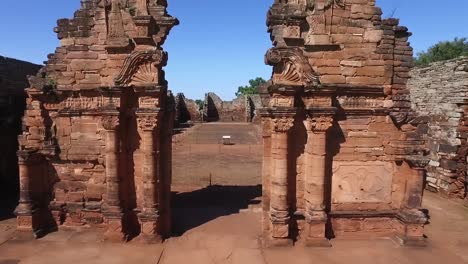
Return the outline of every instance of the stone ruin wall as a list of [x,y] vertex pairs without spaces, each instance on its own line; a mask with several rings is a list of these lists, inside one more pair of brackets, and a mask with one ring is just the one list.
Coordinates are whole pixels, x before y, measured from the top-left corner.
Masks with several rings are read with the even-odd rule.
[[31,230],[37,233],[64,226],[103,226],[107,228],[106,239],[114,241],[126,240],[136,236],[143,241],[156,241],[170,232],[169,204],[171,165],[171,144],[174,101],[167,87],[163,69],[167,61],[167,54],[161,47],[170,29],[179,22],[166,13],[166,0],[130,0],[125,2],[117,0],[81,0],[81,6],[72,19],[60,19],[55,30],[61,43],[54,53],[49,55],[46,65],[35,78],[31,78],[26,110],[23,122],[23,133],[19,138],[20,202],[16,210],[19,230]]
[[247,95],[241,95],[230,101],[223,101],[219,96],[211,92],[206,94],[203,103],[203,107],[200,111],[199,107],[194,100],[188,99],[181,93],[176,96],[176,123],[184,123],[188,121],[195,122],[254,122],[259,123],[260,119],[258,111],[262,106],[261,99],[259,94]]
[[183,93],[178,93],[175,98],[176,115],[175,123],[175,127],[179,126],[188,122],[196,123],[197,122],[202,122],[202,113],[199,108],[199,106],[194,100],[186,98]]
[[466,107],[468,100],[468,58],[462,57],[457,59],[433,63],[429,66],[416,68],[411,71],[411,78],[408,84],[411,94],[413,108],[421,118],[428,123],[417,132],[425,137],[430,155],[430,161],[427,167],[426,188],[431,191],[438,192],[451,197],[466,198],[467,172],[467,155],[468,151],[466,123]]
[[411,111],[410,95],[406,85],[412,65],[413,51],[408,42],[409,34],[407,27],[399,26],[397,19],[381,19],[382,10],[371,0],[327,1],[323,0],[309,1],[298,0],[286,1],[276,0],[268,14],[268,25],[274,47],[266,53],[266,62],[273,66],[272,84],[268,89],[271,96],[269,106],[262,111],[264,138],[263,198],[265,236],[267,243],[284,244],[293,239],[311,245],[327,245],[325,237],[367,236],[396,234],[403,243],[421,242],[426,217],[421,211],[424,168],[427,160],[424,156],[424,139],[416,133],[420,125]]
[[19,190],[17,158],[16,153],[18,148],[17,139],[18,135],[21,134],[21,119],[23,115],[25,107],[26,95],[24,89],[28,86],[27,75],[35,75],[41,66],[31,63],[0,56],[0,150],[1,148],[0,157],[0,196],[5,195],[4,199],[7,199],[10,195],[17,196]]
[[232,101],[223,101],[219,96],[214,93],[210,93],[205,94],[204,107],[204,120],[208,122],[249,122],[250,119],[249,114],[249,105],[248,98],[242,95],[237,97]]

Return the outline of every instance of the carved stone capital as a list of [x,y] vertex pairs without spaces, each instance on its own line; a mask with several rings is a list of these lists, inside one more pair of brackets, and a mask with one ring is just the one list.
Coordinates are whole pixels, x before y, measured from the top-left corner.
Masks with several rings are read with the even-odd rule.
[[137,122],[138,128],[140,131],[149,132],[153,131],[156,127],[157,129],[159,119],[157,115],[152,115],[148,114],[146,115],[138,115],[137,118]]
[[311,117],[307,118],[304,122],[307,131],[316,132],[325,132],[330,128],[332,127],[333,123],[333,117],[329,116],[318,116],[314,117]]
[[274,131],[276,132],[285,133],[287,132],[293,127],[294,123],[294,118],[292,117],[276,117],[272,119],[273,123]]
[[101,118],[102,127],[103,126],[105,130],[110,131],[118,130],[116,129],[120,126],[119,116],[117,115],[106,115]]

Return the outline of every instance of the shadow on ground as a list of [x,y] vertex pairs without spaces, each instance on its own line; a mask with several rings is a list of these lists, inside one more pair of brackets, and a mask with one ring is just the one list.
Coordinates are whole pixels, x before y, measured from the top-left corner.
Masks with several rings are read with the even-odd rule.
[[238,213],[243,209],[247,209],[251,205],[260,204],[261,200],[256,198],[262,197],[262,188],[260,184],[255,186],[211,186],[188,192],[177,192],[173,193],[172,202],[173,236],[180,236],[190,230],[213,220],[219,217]]

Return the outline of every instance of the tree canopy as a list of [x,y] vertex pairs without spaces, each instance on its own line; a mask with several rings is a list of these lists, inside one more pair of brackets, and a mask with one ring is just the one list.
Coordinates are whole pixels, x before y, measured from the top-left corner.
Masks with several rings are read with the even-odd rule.
[[418,53],[414,63],[418,66],[423,66],[433,62],[442,61],[456,58],[460,56],[468,56],[468,42],[467,38],[456,38],[452,41],[443,41],[436,44],[430,47],[427,51]]
[[238,87],[238,91],[236,92],[236,96],[244,95],[248,95],[257,94],[259,93],[258,87],[262,84],[267,83],[265,82],[267,81],[260,77],[255,78],[257,79],[253,79],[249,80],[249,85],[245,86],[242,86]]

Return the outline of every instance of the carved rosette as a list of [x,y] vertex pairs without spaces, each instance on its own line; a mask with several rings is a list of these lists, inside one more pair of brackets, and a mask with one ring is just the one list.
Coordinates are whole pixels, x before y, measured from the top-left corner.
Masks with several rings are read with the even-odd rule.
[[116,85],[125,86],[144,86],[159,85],[159,69],[164,63],[167,57],[166,52],[158,49],[152,49],[154,50],[140,51],[136,51],[131,54],[127,57],[121,70],[117,77],[114,80]]
[[113,131],[117,130],[120,124],[119,118],[116,114],[116,116],[103,116],[101,120],[102,125],[106,131]]
[[274,131],[277,132],[282,133],[286,133],[293,127],[294,123],[294,118],[290,117],[282,117],[278,118],[274,118],[272,119],[273,121]]
[[329,116],[319,116],[315,117],[310,117],[305,120],[304,123],[307,130],[308,131],[319,133],[321,132],[323,133],[333,126],[333,117]]
[[303,86],[315,86],[319,85],[319,79],[317,75],[313,70],[303,52],[300,48],[294,47],[290,47],[286,48],[273,48],[268,51],[265,57],[266,64],[273,66],[273,75],[272,80],[274,85]]
[[140,131],[149,132],[153,131],[158,125],[158,116],[156,115],[139,115],[137,118],[137,122],[138,128]]

